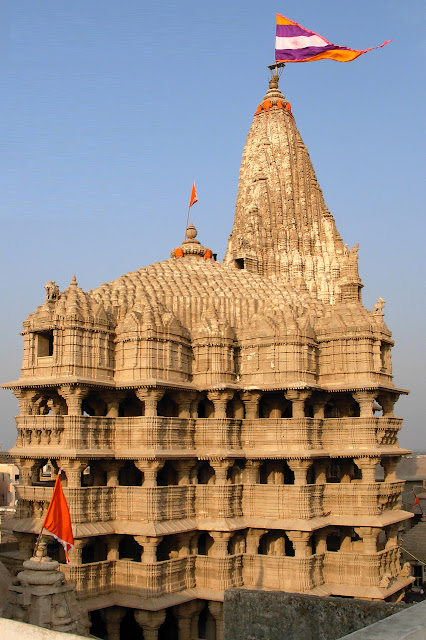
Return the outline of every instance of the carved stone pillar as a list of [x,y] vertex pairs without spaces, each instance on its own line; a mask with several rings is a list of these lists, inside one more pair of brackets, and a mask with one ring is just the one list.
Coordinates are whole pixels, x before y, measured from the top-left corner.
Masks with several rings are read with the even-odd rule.
[[122,536],[116,535],[109,535],[104,537],[107,547],[107,560],[111,561],[115,561],[119,559],[119,543]]
[[31,406],[32,408],[32,397],[36,397],[35,391],[23,389],[18,388],[12,390],[13,393],[18,400],[20,411],[20,416],[27,415],[31,415],[32,411]]
[[58,388],[58,394],[64,398],[67,404],[68,411],[68,415],[78,416],[82,416],[82,407],[81,407],[83,399],[86,398],[89,393],[89,389],[84,387],[80,387],[69,385],[64,385]]
[[329,398],[329,396],[323,396],[321,397],[315,398],[313,405],[313,417],[316,419],[324,419],[324,410]]
[[145,417],[153,417],[157,416],[157,407],[158,403],[164,395],[164,390],[149,388],[151,389],[143,388],[144,387],[136,389],[136,395],[140,401],[144,402],[145,408]]
[[36,461],[32,459],[23,458],[19,458],[14,461],[19,469],[19,484],[23,486],[32,486],[34,482],[38,482],[38,473],[40,461]]
[[325,530],[320,530],[315,533],[316,545],[316,553],[318,554],[325,553],[327,550],[327,531]]
[[192,417],[191,411],[191,407],[193,403],[197,397],[197,393],[195,391],[187,392],[182,391],[173,395],[173,399],[178,405],[178,417],[184,419],[188,419]]
[[362,471],[362,483],[376,483],[375,475],[375,471],[377,463],[380,462],[380,458],[374,457],[357,457],[353,459],[355,463]]
[[311,395],[313,391],[290,390],[286,390],[285,395],[286,399],[292,402],[292,418],[301,418],[305,417],[305,402]]
[[214,418],[219,419],[226,418],[226,409],[228,401],[233,398],[234,393],[233,391],[219,390],[217,391],[211,391],[206,394],[208,398],[214,405]]
[[223,628],[223,603],[215,601],[210,601],[208,607],[210,612],[215,620],[216,624],[216,640],[223,640],[224,629]]
[[294,473],[295,480],[294,484],[298,486],[303,486],[307,484],[307,472],[313,462],[312,460],[302,459],[288,459],[287,462],[290,468]]
[[105,469],[107,474],[107,487],[114,487],[118,486],[119,482],[119,471],[123,465],[123,461],[113,460],[108,460],[102,464]]
[[214,543],[209,554],[210,556],[218,558],[219,557],[224,557],[228,555],[228,543],[234,532],[213,531],[209,531],[209,533],[213,539]]
[[363,554],[373,554],[377,553],[377,539],[381,529],[377,527],[357,527],[353,530],[361,537],[363,541]]
[[222,486],[227,484],[227,472],[229,468],[236,462],[232,459],[213,459],[208,460],[215,471],[215,484],[218,485],[222,485]]
[[311,533],[303,531],[286,531],[287,536],[293,544],[294,549],[296,558],[304,558],[311,555],[312,549],[310,542]]
[[360,417],[373,417],[374,413],[373,408],[374,403],[377,392],[369,391],[359,391],[357,392],[353,392],[352,395],[355,400],[359,405],[360,409]]
[[187,485],[191,484],[190,474],[191,470],[196,464],[196,459],[181,459],[173,462],[175,468],[176,468],[178,476],[177,481],[179,485]]
[[70,557],[70,562],[73,567],[82,565],[82,552],[87,543],[90,538],[83,538],[79,539],[74,539],[74,548],[72,548],[68,551],[69,559]]
[[247,460],[244,472],[245,478],[247,484],[258,484],[260,480],[260,467],[263,461],[259,460]]
[[326,484],[327,468],[327,461],[323,459],[318,459],[313,462],[314,466],[315,476],[315,484]]
[[254,391],[240,391],[240,397],[244,404],[245,408],[245,419],[255,419],[259,417],[259,401],[262,395],[260,392]]
[[143,472],[143,477],[142,486],[147,487],[153,487],[157,486],[157,474],[160,469],[164,466],[164,460],[150,459],[140,459],[134,461],[135,465],[139,470]]
[[258,553],[259,542],[261,537],[268,531],[264,529],[251,529],[251,527],[248,531],[246,541],[246,550],[247,554],[251,554],[253,555]]
[[59,459],[57,462],[58,466],[62,467],[66,475],[67,483],[67,488],[74,488],[81,487],[81,474],[88,465],[88,461],[79,459]]
[[155,537],[145,536],[135,536],[135,540],[143,547],[143,552],[141,558],[142,563],[151,564],[157,562],[157,548],[164,536]]
[[384,478],[385,482],[393,482],[397,481],[396,468],[398,464],[400,457],[386,457],[382,459],[382,464],[384,468]]
[[173,607],[173,612],[178,624],[178,640],[191,640],[191,630],[192,620],[195,615],[199,615],[203,607],[203,602],[199,600],[193,600],[183,604]]
[[400,395],[389,393],[383,392],[377,398],[379,403],[383,410],[383,417],[389,418],[390,417],[394,417],[394,406],[398,399]]
[[398,522],[388,526],[386,529],[386,538],[387,536],[385,547],[386,549],[391,548],[398,545],[398,532],[402,523]]
[[119,607],[115,606],[110,608],[105,609],[104,608],[102,612],[104,616],[107,629],[107,640],[120,640],[120,625],[126,613],[126,609],[123,607]]
[[158,611],[151,611],[135,610],[134,615],[136,621],[143,630],[144,640],[158,640],[158,632],[165,619],[166,613],[165,609]]
[[114,392],[106,392],[103,394],[103,398],[105,401],[107,406],[107,410],[106,417],[115,418],[119,417],[119,406],[120,402],[124,399],[126,393],[118,392]]

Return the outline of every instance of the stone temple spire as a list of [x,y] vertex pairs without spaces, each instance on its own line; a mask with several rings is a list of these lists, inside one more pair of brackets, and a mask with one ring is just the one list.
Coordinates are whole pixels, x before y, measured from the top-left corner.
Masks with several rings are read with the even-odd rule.
[[361,282],[358,275],[357,256],[357,247],[348,251],[337,230],[334,219],[327,208],[306,147],[296,126],[290,105],[278,88],[278,76],[273,75],[264,99],[257,109],[247,139],[243,154],[233,230],[230,236],[224,262],[259,274],[291,280],[294,285],[298,284],[326,302],[355,301],[360,299]]

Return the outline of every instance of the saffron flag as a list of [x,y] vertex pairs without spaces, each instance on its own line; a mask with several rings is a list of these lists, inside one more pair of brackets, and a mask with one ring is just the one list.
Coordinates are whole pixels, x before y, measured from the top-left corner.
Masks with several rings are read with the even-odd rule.
[[353,50],[346,47],[334,45],[321,36],[303,27],[279,14],[277,14],[275,56],[276,62],[302,62],[329,59],[342,62],[352,61],[361,55],[373,49],[381,48],[392,41],[385,41],[382,45],[364,50]]
[[71,564],[67,552],[74,547],[74,540],[69,510],[65,496],[62,489],[62,485],[60,480],[60,476],[62,469],[60,469],[56,479],[52,496],[46,515],[44,519],[42,529],[44,529],[63,545],[67,564]]
[[412,490],[415,497],[415,501],[413,505],[413,508],[417,506],[421,507],[419,502],[418,497],[415,492],[413,487],[413,489]]
[[192,186],[191,197],[190,196],[189,208],[198,201],[195,185],[195,181]]

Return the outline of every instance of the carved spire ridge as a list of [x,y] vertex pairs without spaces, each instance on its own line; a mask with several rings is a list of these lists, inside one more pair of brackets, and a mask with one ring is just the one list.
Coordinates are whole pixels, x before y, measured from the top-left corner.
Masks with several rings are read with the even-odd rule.
[[359,278],[355,250],[347,251],[337,230],[334,219],[328,210],[306,147],[295,124],[290,105],[278,87],[278,74],[271,69],[272,75],[264,100],[258,105],[247,139],[243,154],[233,229],[229,239],[224,263],[267,276],[275,276],[290,280],[293,286],[307,288],[309,292],[325,302],[356,301],[360,299],[361,282]]

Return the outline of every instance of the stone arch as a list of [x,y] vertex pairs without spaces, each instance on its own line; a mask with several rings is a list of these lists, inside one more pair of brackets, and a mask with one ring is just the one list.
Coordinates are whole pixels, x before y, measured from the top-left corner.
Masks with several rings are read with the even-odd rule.
[[228,555],[233,555],[242,554],[246,553],[246,546],[247,530],[237,531],[233,534],[228,543]]
[[137,417],[145,415],[145,406],[144,402],[140,400],[133,391],[129,391],[124,398],[120,401],[118,411],[118,417]]
[[292,403],[286,399],[283,393],[263,393],[259,401],[259,418],[272,418],[276,419],[287,418],[292,418]]
[[231,400],[228,401],[226,408],[226,415],[228,418],[241,420],[245,418],[245,407],[238,393],[236,392]]
[[208,603],[207,600],[198,617],[198,640],[216,640],[216,622],[208,607]]
[[179,409],[178,405],[172,398],[169,394],[165,394],[162,399],[158,402],[157,407],[157,415],[165,417],[178,417],[179,413]]
[[142,553],[143,549],[134,538],[133,536],[129,535],[124,535],[120,540],[118,549],[119,555],[119,559],[131,561],[136,562],[141,562]]
[[259,468],[259,474],[260,484],[274,484],[278,485],[287,484],[294,484],[295,478],[294,473],[290,468],[286,460],[265,460]]
[[207,461],[203,461],[199,467],[197,473],[197,484],[215,484],[215,472],[212,466]]
[[214,405],[212,401],[211,401],[206,397],[198,402],[197,415],[198,418],[214,418]]
[[89,540],[83,548],[82,551],[82,564],[85,564],[103,561],[107,560],[107,547],[105,543],[99,538],[95,538]]
[[134,461],[127,460],[121,468],[118,474],[118,484],[121,486],[141,486],[143,481],[143,473],[135,466]]
[[171,462],[167,460],[164,465],[157,473],[157,486],[174,486],[178,484],[178,475],[176,470]]
[[245,460],[238,460],[227,470],[227,479],[233,484],[242,484],[243,480],[243,474],[245,467]]
[[201,532],[198,537],[197,544],[197,555],[203,555],[208,556],[211,549],[214,543],[213,539],[208,532]]
[[258,554],[262,555],[277,556],[285,556],[294,557],[295,553],[294,548],[292,543],[284,531],[279,530],[277,531],[269,531],[262,536],[259,541]]

